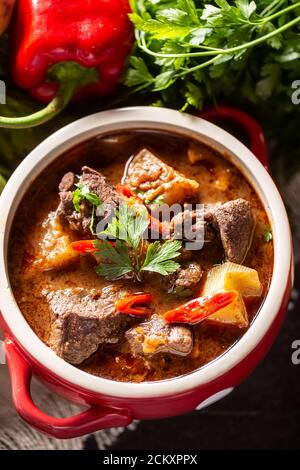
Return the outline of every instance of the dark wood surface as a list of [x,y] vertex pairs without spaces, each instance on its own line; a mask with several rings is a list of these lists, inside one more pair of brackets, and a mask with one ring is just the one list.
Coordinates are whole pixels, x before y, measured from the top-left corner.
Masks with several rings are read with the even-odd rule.
[[[291,345],[295,339],[300,339],[300,298],[294,308],[289,310],[283,327],[274,345],[264,360],[248,379],[232,392],[228,397],[206,409],[175,418],[153,421],[140,422],[135,431],[126,431],[112,448],[116,450],[159,449],[169,450],[184,449],[300,449],[300,365],[293,365],[291,359],[292,350]],[[297,284],[300,288],[300,270],[298,266]]]

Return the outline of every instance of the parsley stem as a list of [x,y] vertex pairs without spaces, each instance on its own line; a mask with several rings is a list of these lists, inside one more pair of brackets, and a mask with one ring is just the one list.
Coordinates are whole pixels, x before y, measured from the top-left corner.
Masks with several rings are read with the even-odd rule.
[[198,70],[206,67],[212,64],[216,61],[222,57],[222,54],[218,54],[220,55],[216,56],[209,60],[203,63],[196,66],[190,68],[182,72],[175,75],[174,74],[174,78],[180,78],[188,74]]
[[268,12],[277,11],[281,6],[284,2],[284,0],[279,1],[277,0],[273,0],[273,2],[272,2],[267,6],[266,7],[260,14],[260,16],[263,16],[267,14]]
[[273,14],[262,19],[263,22],[267,22],[276,18],[281,15],[299,7],[300,7],[300,2],[297,3],[292,5],[291,5]]
[[[260,37],[241,45],[232,48],[215,50],[216,51],[207,51],[191,53],[180,53],[176,54],[160,53],[155,52],[148,48],[145,41],[143,32],[141,32],[140,41],[138,41],[138,45],[142,50],[150,55],[157,57],[168,58],[193,57],[200,57],[204,56],[230,54],[258,45],[279,34],[300,22],[300,17],[297,17],[273,31],[265,35]],[[203,63],[208,65],[210,61]]]
[[188,43],[183,43],[182,45],[186,47],[190,47],[202,49],[207,50],[214,51],[218,52],[220,49],[212,47],[200,45],[196,45]]

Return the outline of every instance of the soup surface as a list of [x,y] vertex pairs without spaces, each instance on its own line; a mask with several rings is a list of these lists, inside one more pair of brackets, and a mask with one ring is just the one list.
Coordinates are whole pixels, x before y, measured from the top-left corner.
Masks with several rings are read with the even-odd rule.
[[[135,382],[161,380],[189,373],[215,359],[233,345],[247,329],[260,308],[267,293],[273,270],[273,246],[268,217],[255,191],[239,170],[224,157],[200,142],[169,134],[139,130],[129,133],[115,133],[86,142],[63,155],[43,172],[31,185],[19,208],[11,231],[9,269],[11,282],[16,300],[28,323],[41,340],[62,357],[86,372],[113,380]],[[131,273],[112,279],[94,270],[103,262],[89,252],[81,253],[69,247],[69,243],[84,239],[95,240],[91,230],[91,211],[95,209],[94,199],[85,199],[81,176],[76,177],[77,185],[72,188],[73,206],[75,190],[79,189],[77,212],[74,206],[68,216],[61,208],[63,199],[69,190],[67,178],[58,188],[64,174],[81,175],[84,165],[100,172],[113,186],[120,183],[131,192],[125,195],[129,199],[136,193],[148,209],[159,200],[184,203],[188,202],[205,204],[202,226],[206,240],[203,248],[194,250],[182,249],[174,259],[180,266],[175,273],[168,274],[146,271],[139,276]],[[195,321],[181,321],[164,324],[164,314],[171,311],[170,318],[176,314],[175,309],[201,296],[214,295],[215,291],[208,286],[212,268],[231,262],[228,278],[219,272],[219,287],[214,290],[238,292],[239,300],[235,311],[228,309],[218,316]],[[139,315],[117,309],[117,302],[123,291],[125,298],[132,293],[143,292],[151,295]],[[118,318],[118,325],[110,326],[110,312],[99,328],[97,305],[107,313],[113,304],[113,319]],[[242,219],[235,219],[225,204],[242,199],[236,214]],[[254,227],[243,227],[246,217],[247,203]],[[226,238],[233,225],[237,238],[235,246]],[[164,171],[169,175],[169,166],[175,173],[166,185],[163,180]],[[89,226],[84,225],[80,216],[89,210]],[[231,266],[243,266],[253,269],[241,274]],[[67,246],[66,258],[60,258],[59,246]],[[131,155],[136,157],[127,167],[127,172],[122,181],[126,163]],[[97,189],[93,189],[86,178],[89,194],[96,195]],[[225,278],[236,280],[226,288]],[[228,216],[231,225],[221,225]],[[160,219],[161,225],[171,225]],[[95,212],[92,226],[98,217]],[[247,231],[249,240],[245,241]]]

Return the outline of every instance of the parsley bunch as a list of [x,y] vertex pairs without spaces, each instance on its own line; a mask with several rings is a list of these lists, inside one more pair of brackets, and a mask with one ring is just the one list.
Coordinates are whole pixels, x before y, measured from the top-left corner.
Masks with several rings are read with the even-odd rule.
[[233,97],[239,93],[241,99],[246,98],[255,103],[260,103],[272,96],[284,97],[281,109],[292,108],[291,97],[292,92],[291,83],[300,77],[300,0],[237,0],[233,1],[221,0],[210,1],[192,0],[132,0],[131,4],[133,12],[130,17],[135,26],[136,42],[137,46],[130,59],[124,82],[136,91],[152,91],[157,93],[156,105],[166,105],[184,110],[190,107],[201,109],[206,100],[212,101],[229,96]]

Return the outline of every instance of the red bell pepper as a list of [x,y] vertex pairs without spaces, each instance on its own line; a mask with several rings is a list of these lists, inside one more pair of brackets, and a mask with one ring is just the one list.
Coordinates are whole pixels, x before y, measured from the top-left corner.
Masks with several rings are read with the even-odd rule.
[[114,90],[119,83],[125,61],[131,49],[133,41],[133,28],[128,17],[130,10],[128,0],[73,0],[69,3],[65,0],[18,0],[16,7],[16,12],[12,35],[12,75],[17,85],[27,90],[39,100],[51,103],[43,110],[24,118],[8,118],[0,117],[0,127],[21,128],[36,126],[52,118],[65,107],[75,94],[77,98],[98,95],[106,95]]
[[118,311],[122,313],[127,314],[138,316],[146,316],[152,314],[152,309],[142,304],[150,304],[153,300],[153,295],[149,293],[136,293],[117,300],[115,303],[115,306]]
[[211,315],[232,303],[237,297],[238,293],[235,291],[228,291],[226,292],[219,292],[213,295],[194,299],[176,308],[169,311],[164,314],[164,320],[168,323],[181,323],[196,324],[201,322]]

